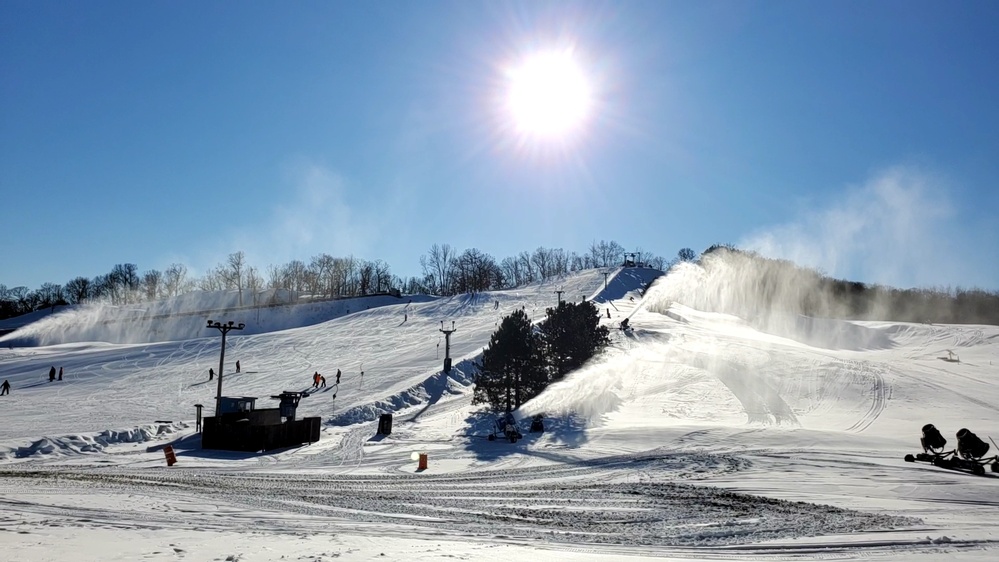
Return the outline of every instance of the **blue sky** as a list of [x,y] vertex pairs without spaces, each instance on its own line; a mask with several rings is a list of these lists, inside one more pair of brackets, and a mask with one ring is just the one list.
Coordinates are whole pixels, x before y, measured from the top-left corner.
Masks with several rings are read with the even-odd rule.
[[[323,253],[386,261],[400,277],[420,274],[419,258],[435,243],[478,249],[500,259],[542,246],[584,252],[593,241],[605,240],[671,257],[683,246],[700,251],[714,243],[732,243],[823,269],[836,277],[906,286],[999,287],[999,71],[999,4],[992,2],[337,2],[5,2],[0,13],[0,284],[32,287],[106,273],[116,263],[135,262],[141,271],[183,262],[196,276],[240,249],[259,270]],[[568,53],[589,87],[589,111],[572,130],[558,137],[534,137],[513,126],[507,102],[512,70],[546,52]]]

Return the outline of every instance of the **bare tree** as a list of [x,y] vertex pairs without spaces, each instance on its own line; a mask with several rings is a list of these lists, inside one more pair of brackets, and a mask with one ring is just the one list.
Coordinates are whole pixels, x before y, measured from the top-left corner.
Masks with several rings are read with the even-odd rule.
[[176,263],[171,265],[164,271],[163,281],[165,297],[176,297],[186,290],[187,282],[187,269],[185,265]]
[[492,256],[473,248],[466,250],[453,261],[453,277],[452,287],[456,293],[484,291],[494,287],[493,282],[497,279],[502,279],[502,275]]
[[374,276],[374,267],[371,262],[363,261],[360,265],[358,273],[359,273],[359,289],[360,295],[366,295],[370,293],[372,289]]
[[500,267],[504,278],[508,286],[513,287],[521,286],[526,283],[521,267],[520,261],[516,258],[508,257],[502,260]]
[[335,295],[350,296],[358,294],[359,278],[358,271],[360,263],[356,258],[350,256],[346,258],[335,258],[333,266],[333,275]]
[[255,306],[259,304],[257,298],[264,285],[264,280],[258,273],[255,267],[250,266],[246,268],[245,279],[246,290],[249,291],[252,296],[253,303]]
[[220,273],[218,268],[206,272],[197,282],[197,285],[200,290],[210,292],[223,290],[225,287],[225,282]]
[[71,304],[79,304],[86,301],[90,297],[91,281],[84,277],[77,277],[67,282],[64,287],[65,294],[67,301]]
[[306,274],[307,268],[303,262],[299,260],[293,260],[284,266],[282,276],[282,288],[290,289],[299,292],[305,290],[306,280]]
[[619,264],[622,261],[625,250],[621,245],[613,241],[600,241],[599,243],[595,242],[591,244],[590,253],[594,267],[608,267]]
[[322,253],[312,258],[310,262],[309,269],[315,274],[318,287],[318,292],[325,298],[329,298],[335,296],[334,286],[335,288],[334,270],[335,260],[330,254]]
[[271,289],[279,289],[284,288],[282,283],[283,279],[283,271],[281,267],[273,265],[268,265],[267,274],[267,286]]
[[424,274],[432,277],[435,285],[431,288],[438,294],[443,295],[453,294],[449,288],[453,271],[455,250],[449,244],[435,244],[430,247],[429,253],[421,257],[420,261]]
[[126,304],[137,301],[141,283],[136,264],[128,263],[123,264],[116,264],[108,275],[107,283],[112,304]]
[[225,263],[219,265],[217,269],[218,275],[222,281],[226,289],[234,289],[238,291],[238,302],[241,307],[243,303],[243,290],[245,283],[245,255],[241,250],[233,253],[229,254]]
[[551,251],[542,247],[538,247],[533,253],[531,257],[531,261],[535,268],[541,280],[551,277]]
[[562,248],[551,249],[551,260],[552,274],[555,276],[563,276],[569,273],[570,269],[570,255]]
[[161,295],[163,275],[160,271],[154,269],[148,271],[143,274],[142,281],[146,300],[155,300]]
[[91,282],[90,294],[89,297],[94,300],[105,300],[109,301],[111,298],[111,282],[107,274],[95,276]]
[[524,251],[517,256],[517,260],[519,261],[524,284],[533,282],[537,280],[538,276],[531,258],[531,256],[528,252]]
[[381,260],[376,259],[372,263],[374,270],[373,272],[374,276],[375,292],[381,292],[386,291],[393,286],[391,271],[389,265]]
[[65,302],[63,296],[63,289],[61,285],[50,283],[43,283],[41,287],[35,292],[37,299],[36,305],[38,308],[53,307],[60,303]]

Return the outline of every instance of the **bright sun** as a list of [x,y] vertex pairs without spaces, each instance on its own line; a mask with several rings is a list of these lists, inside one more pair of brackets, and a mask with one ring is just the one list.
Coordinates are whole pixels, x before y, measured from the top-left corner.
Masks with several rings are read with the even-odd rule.
[[550,52],[535,55],[525,60],[522,65],[508,72],[509,86],[507,105],[517,130],[523,134],[547,138],[564,138],[584,125],[590,113],[592,105],[592,94],[590,85],[582,70],[568,52]]

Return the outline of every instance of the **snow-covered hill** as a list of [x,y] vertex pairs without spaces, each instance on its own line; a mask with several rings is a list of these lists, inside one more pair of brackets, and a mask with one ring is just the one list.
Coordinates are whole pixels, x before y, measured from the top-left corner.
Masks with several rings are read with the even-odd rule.
[[[932,422],[951,440],[960,427],[999,438],[999,327],[853,322],[800,318],[766,322],[688,307],[682,292],[695,288],[696,270],[686,267],[656,282],[653,270],[629,268],[605,274],[596,270],[522,289],[444,298],[361,302],[353,309],[304,309],[301,321],[269,308],[231,320],[248,324],[227,338],[224,390],[226,395],[262,397],[310,387],[312,372],[343,373],[341,384],[303,399],[299,413],[325,419],[321,442],[265,455],[203,451],[193,433],[194,403],[213,404],[215,389],[206,372],[218,366],[220,337],[197,325],[132,344],[99,342],[100,327],[74,333],[71,343],[19,347],[0,341],[0,377],[11,380],[12,394],[0,398],[0,463],[6,526],[19,531],[11,551],[18,560],[43,559],[36,544],[63,539],[78,559],[103,560],[193,554],[196,559],[269,560],[285,558],[330,559],[406,558],[611,559],[631,557],[682,559],[798,558],[991,559],[999,549],[991,524],[999,513],[999,473],[978,477],[901,460],[918,449],[919,427]],[[472,364],[503,316],[522,307],[536,320],[555,302],[557,289],[568,300],[594,299],[613,335],[609,350],[523,407],[518,415],[546,414],[547,431],[514,444],[486,440],[488,422],[471,403]],[[72,320],[54,315],[28,328],[42,342]],[[456,369],[444,376],[442,325],[457,328],[450,341]],[[395,428],[390,436],[374,436],[377,414],[394,412]],[[130,544],[119,553],[102,542],[105,527]],[[168,469],[158,448],[169,442],[177,448],[179,463]],[[49,366],[64,367],[64,381],[48,383]],[[413,454],[428,453],[429,469],[417,472]],[[632,330],[615,329],[627,317]]]

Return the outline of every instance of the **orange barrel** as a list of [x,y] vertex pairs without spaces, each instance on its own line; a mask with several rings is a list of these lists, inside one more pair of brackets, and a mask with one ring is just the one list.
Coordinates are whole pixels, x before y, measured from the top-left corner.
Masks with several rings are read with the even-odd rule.
[[164,452],[168,467],[174,465],[177,461],[173,447],[169,445],[164,447]]

